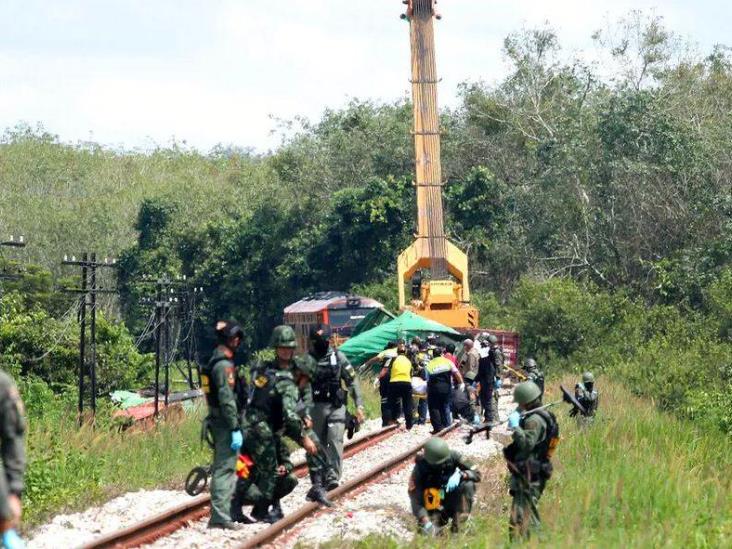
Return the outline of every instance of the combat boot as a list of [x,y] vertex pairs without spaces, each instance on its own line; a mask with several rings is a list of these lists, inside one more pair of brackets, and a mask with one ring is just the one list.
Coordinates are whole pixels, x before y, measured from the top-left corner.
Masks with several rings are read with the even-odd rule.
[[312,486],[306,495],[306,500],[320,503],[320,504],[331,508],[334,504],[328,499],[327,494],[322,482],[322,477],[320,473],[311,473],[311,480]]
[[276,499],[272,504],[270,514],[278,520],[284,519],[284,514],[282,510],[281,504],[279,499]]
[[278,520],[271,511],[268,510],[269,506],[267,503],[259,503],[254,505],[251,515],[251,517],[256,520],[263,523],[272,524]]

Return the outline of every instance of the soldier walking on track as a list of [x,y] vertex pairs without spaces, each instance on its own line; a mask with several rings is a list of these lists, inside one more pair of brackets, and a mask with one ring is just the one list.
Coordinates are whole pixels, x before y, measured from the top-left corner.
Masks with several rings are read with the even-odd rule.
[[527,381],[517,385],[514,391],[514,399],[519,408],[508,417],[508,427],[513,430],[513,442],[503,450],[510,474],[510,492],[512,499],[509,531],[512,539],[526,538],[541,525],[538,509],[538,502],[553,471],[551,457],[559,441],[559,430],[556,418],[550,411],[541,407],[541,390],[533,381]]
[[325,447],[330,467],[327,473],[326,484],[327,489],[331,490],[337,487],[341,478],[344,437],[346,424],[347,400],[350,393],[356,407],[356,421],[362,423],[364,419],[362,394],[356,372],[344,354],[330,346],[329,333],[325,327],[311,330],[309,356],[316,364],[311,384],[313,400],[312,416],[314,432]]
[[0,370],[0,445],[2,459],[0,463],[0,533],[2,533],[2,546],[8,549],[21,549],[24,545],[16,530],[20,522],[22,508],[21,503],[21,498],[24,486],[25,456],[24,440],[25,436],[25,413],[23,404],[15,384],[11,378],[4,372]]
[[417,520],[422,533],[432,535],[452,520],[451,531],[457,532],[460,524],[471,511],[475,492],[475,483],[481,481],[481,474],[470,461],[464,458],[457,452],[451,450],[443,439],[434,437],[426,443],[423,454],[418,454],[409,482],[408,490],[413,514]]
[[205,428],[209,430],[213,438],[214,456],[211,471],[211,514],[208,527],[235,530],[242,528],[230,517],[230,505],[236,482],[235,469],[238,453],[243,443],[243,435],[240,429],[235,391],[236,385],[236,371],[233,359],[243,337],[242,329],[235,323],[228,321],[218,321],[215,328],[218,344],[208,364],[201,369],[202,390],[207,402],[209,413],[205,420]]

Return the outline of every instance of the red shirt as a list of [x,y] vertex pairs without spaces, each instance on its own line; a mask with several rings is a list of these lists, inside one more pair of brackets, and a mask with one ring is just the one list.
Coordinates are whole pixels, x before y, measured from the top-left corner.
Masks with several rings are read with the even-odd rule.
[[448,359],[456,366],[457,366],[457,357],[454,355],[450,353],[444,353],[443,356]]

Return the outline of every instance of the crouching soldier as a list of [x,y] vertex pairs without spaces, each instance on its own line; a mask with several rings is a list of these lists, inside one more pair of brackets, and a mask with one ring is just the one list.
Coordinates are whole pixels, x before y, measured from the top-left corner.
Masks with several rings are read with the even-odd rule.
[[[246,449],[254,462],[253,483],[246,492],[245,500],[255,504],[251,514],[253,519],[269,523],[275,522],[281,515],[277,491],[278,480],[285,476],[287,465],[283,457],[285,451],[281,437],[286,436],[300,445],[311,455],[319,455],[317,444],[307,435],[297,411],[297,403],[300,397],[299,389],[309,384],[309,378],[300,371],[294,369],[295,334],[289,326],[277,326],[273,332],[272,343],[276,356],[275,360],[258,365],[252,372],[252,394],[246,413]],[[313,484],[318,483],[318,488],[322,490],[319,476]]]
[[451,531],[458,532],[459,524],[465,520],[471,511],[475,492],[475,483],[481,481],[481,474],[470,461],[464,458],[457,451],[451,451],[444,439],[433,437],[426,443],[423,454],[418,454],[409,482],[408,490],[412,511],[422,532],[427,535],[434,535],[451,520]]
[[581,426],[585,426],[591,424],[594,420],[599,402],[599,396],[594,387],[594,375],[590,372],[585,372],[582,377],[582,382],[575,385],[575,397],[579,403],[583,406],[585,412],[581,413],[577,408],[573,408],[570,413],[571,416],[578,416],[578,420]]
[[508,421],[508,427],[513,430],[513,442],[503,450],[510,474],[510,491],[512,502],[509,531],[512,539],[528,537],[531,531],[540,527],[540,517],[538,511],[538,502],[552,473],[551,457],[559,441],[559,430],[555,416],[549,411],[541,407],[541,390],[533,381],[526,381],[517,385],[514,391],[514,400],[518,405],[518,409],[510,414]]

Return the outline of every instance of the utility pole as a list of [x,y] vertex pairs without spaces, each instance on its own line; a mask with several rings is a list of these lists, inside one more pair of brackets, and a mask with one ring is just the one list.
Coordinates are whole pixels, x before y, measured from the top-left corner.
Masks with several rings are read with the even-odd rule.
[[[78,402],[79,424],[83,423],[85,377],[89,377],[90,393],[90,406],[93,418],[95,416],[96,410],[97,378],[96,366],[97,361],[96,346],[96,328],[97,294],[114,294],[117,290],[98,287],[97,270],[101,268],[116,268],[116,260],[105,258],[104,262],[98,262],[96,253],[84,253],[79,261],[75,256],[65,256],[61,264],[81,267],[81,277],[80,288],[65,288],[63,292],[81,294],[81,306],[79,314],[80,333],[79,344],[79,372],[78,383],[79,395]],[[89,341],[87,344],[87,309],[89,309]],[[87,347],[89,347],[88,358],[87,355]]]
[[[15,235],[10,235],[9,240],[4,241],[0,241],[0,246],[15,248],[24,248],[26,245],[24,236],[20,235],[16,241]],[[24,271],[18,266],[15,271],[9,271],[4,264],[2,271],[0,271],[0,280],[16,280],[20,278],[20,274]],[[2,294],[1,287],[0,289],[0,297]]]
[[[197,306],[203,295],[203,287],[192,286],[185,275],[171,279],[166,275],[158,277],[143,274],[143,283],[154,284],[154,298],[143,297],[141,302],[154,305],[155,372],[154,379],[154,404],[155,416],[159,416],[160,404],[161,373],[164,378],[163,400],[166,408],[169,402],[171,378],[170,373],[170,365],[174,362],[179,346],[177,342],[173,346],[171,335],[171,324],[176,327],[179,334],[187,328],[186,350],[187,372],[183,370],[179,364],[175,364],[176,368],[192,390],[194,388],[192,358],[195,363],[197,351],[194,325],[197,315]],[[198,372],[198,384],[200,387],[200,372]]]

